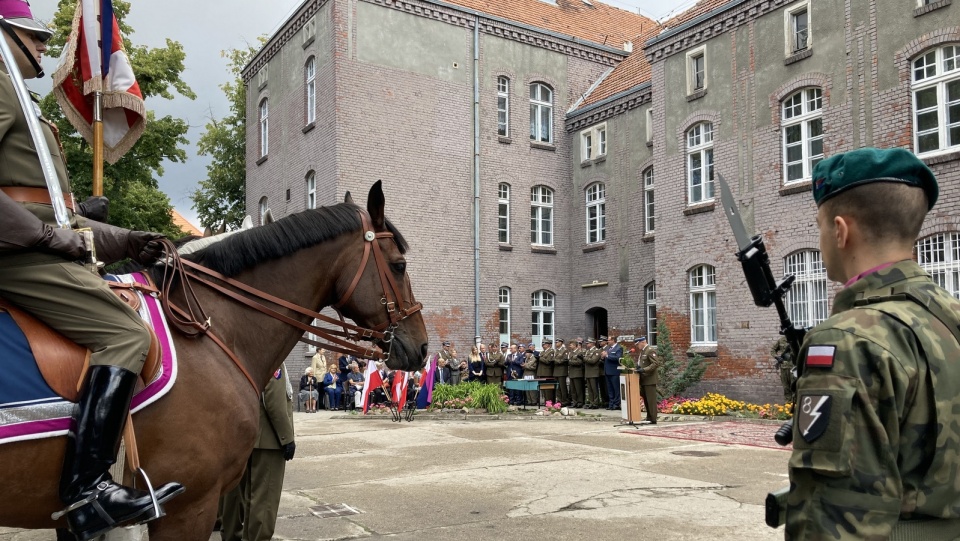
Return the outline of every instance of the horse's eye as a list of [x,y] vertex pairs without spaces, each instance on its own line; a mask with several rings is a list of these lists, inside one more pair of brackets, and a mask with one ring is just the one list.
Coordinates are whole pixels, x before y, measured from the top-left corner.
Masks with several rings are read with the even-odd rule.
[[394,272],[399,275],[404,275],[406,268],[406,262],[398,262],[393,264],[392,262],[391,267]]

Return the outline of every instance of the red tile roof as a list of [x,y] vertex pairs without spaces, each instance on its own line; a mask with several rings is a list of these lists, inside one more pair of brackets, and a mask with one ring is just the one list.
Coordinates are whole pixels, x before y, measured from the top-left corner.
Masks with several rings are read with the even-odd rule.
[[171,215],[174,225],[184,232],[185,235],[191,235],[202,236],[204,233],[192,224],[178,212],[174,209],[171,209]]

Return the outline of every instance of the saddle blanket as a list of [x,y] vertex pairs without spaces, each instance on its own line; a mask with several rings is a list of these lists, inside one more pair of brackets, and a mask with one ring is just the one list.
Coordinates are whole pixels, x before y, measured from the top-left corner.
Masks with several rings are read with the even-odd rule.
[[[0,316],[0,356],[3,360],[4,375],[0,380],[0,444],[65,435],[70,427],[73,404],[56,394],[45,381],[38,367],[25,337],[8,313],[2,312]],[[159,399],[171,389],[176,379],[177,371],[176,353],[169,328],[157,298],[150,295],[144,295],[138,291],[141,302],[138,312],[145,322],[152,327],[159,340],[161,351],[161,367],[158,373],[132,400],[131,411],[136,413]],[[148,283],[142,274],[136,273],[128,275],[107,275],[106,280],[125,283]]]

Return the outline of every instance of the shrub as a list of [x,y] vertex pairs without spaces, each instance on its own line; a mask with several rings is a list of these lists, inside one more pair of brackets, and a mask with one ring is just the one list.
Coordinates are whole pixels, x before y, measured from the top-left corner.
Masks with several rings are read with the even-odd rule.
[[670,332],[665,322],[658,322],[657,353],[660,363],[658,370],[659,381],[658,386],[658,394],[663,397],[671,397],[680,396],[689,388],[700,382],[709,364],[701,355],[697,354],[683,362],[676,360]]
[[462,382],[455,385],[435,385],[433,393],[432,409],[444,409],[481,408],[485,409],[490,413],[501,413],[507,410],[507,404],[504,400],[499,386],[472,381],[474,382]]

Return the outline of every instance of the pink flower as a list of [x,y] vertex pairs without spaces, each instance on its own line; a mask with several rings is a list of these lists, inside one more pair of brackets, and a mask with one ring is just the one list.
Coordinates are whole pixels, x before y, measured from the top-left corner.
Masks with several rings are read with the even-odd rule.
[[545,407],[549,408],[553,407],[553,402],[548,400],[548,401],[545,402]]

